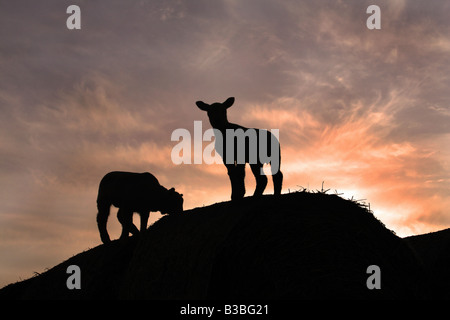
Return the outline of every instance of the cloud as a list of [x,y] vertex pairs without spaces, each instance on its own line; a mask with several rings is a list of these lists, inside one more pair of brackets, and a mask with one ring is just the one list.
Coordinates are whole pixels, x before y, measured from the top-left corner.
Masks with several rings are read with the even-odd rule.
[[[263,106],[253,105],[246,108],[247,112],[242,115],[241,119],[251,119],[262,128],[280,128],[280,140],[282,144],[282,170],[290,173],[285,175],[285,187],[295,191],[302,187],[320,188],[322,181],[326,182],[326,188],[336,189],[347,197],[363,198],[372,204],[372,208],[380,208],[374,212],[390,226],[397,225],[396,229],[401,235],[414,234],[427,228],[439,228],[448,224],[443,205],[447,201],[448,187],[448,170],[445,165],[445,155],[439,156],[434,150],[444,150],[447,139],[432,142],[429,137],[436,135],[424,136],[420,135],[405,136],[398,133],[404,124],[396,118],[396,113],[406,108],[412,99],[400,91],[394,89],[387,98],[379,98],[370,105],[358,102],[352,104],[350,100],[343,103],[345,110],[337,113],[331,121],[321,118],[321,114],[309,111],[304,101],[290,98],[281,98],[272,104]],[[234,115],[232,107],[229,111],[230,118]],[[418,113],[416,119],[421,119]]]

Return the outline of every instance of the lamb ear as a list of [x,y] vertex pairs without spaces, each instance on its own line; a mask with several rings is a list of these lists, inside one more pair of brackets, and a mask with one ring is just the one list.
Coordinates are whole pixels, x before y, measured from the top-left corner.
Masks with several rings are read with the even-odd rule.
[[235,100],[235,98],[233,97],[231,97],[227,99],[223,104],[226,108],[228,108],[232,106]]
[[210,106],[207,104],[201,101],[197,101],[196,104],[198,108],[204,111],[208,111],[208,110]]

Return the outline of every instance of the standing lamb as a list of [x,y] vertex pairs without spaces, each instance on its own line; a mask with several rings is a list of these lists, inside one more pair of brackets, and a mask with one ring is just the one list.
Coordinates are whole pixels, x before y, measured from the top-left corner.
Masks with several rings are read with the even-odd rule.
[[229,122],[227,118],[227,109],[233,105],[235,99],[232,96],[223,103],[214,103],[210,105],[198,100],[196,104],[199,109],[206,111],[211,125],[215,130],[215,149],[220,155],[227,169],[231,184],[232,191],[231,200],[237,200],[243,198],[245,194],[245,164],[249,163],[253,174],[256,180],[256,187],[254,192],[254,196],[262,195],[267,184],[267,178],[262,169],[264,163],[271,163],[271,169],[275,195],[281,194],[283,175],[280,169],[281,160],[280,145],[278,140],[270,131],[259,129],[251,129]]

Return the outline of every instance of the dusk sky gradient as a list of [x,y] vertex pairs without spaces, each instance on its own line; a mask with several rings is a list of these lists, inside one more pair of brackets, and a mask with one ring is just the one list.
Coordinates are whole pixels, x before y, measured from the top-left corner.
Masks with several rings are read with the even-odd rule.
[[[166,188],[174,187],[184,195],[186,209],[230,200],[230,186],[226,169],[222,164],[173,164],[171,133],[179,127],[193,132],[195,119],[203,121],[203,132],[210,127],[206,114],[195,106],[197,99],[213,104],[234,95],[236,102],[228,111],[229,121],[245,126],[279,130],[284,178],[283,193],[309,188],[336,190],[346,198],[366,199],[377,218],[401,237],[450,228],[450,1],[397,0],[375,1],[356,0],[340,1],[258,0],[122,1],[0,0],[0,286],[30,277],[100,243],[95,217],[98,183],[107,172],[117,170],[153,173]],[[81,7],[81,30],[68,30],[66,9],[71,3]],[[381,30],[368,30],[366,8],[373,3],[381,8]],[[112,209],[108,225],[112,239],[120,235],[120,226]],[[246,177],[247,195],[252,195],[255,183],[248,167]],[[274,192],[270,178],[265,194]],[[152,223],[162,215],[151,213]]]

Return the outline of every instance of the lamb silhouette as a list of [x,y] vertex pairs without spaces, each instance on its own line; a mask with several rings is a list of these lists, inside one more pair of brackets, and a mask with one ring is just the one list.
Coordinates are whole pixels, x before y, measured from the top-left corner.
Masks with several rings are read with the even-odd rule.
[[112,204],[119,209],[117,215],[119,221],[122,225],[121,239],[127,238],[130,232],[134,235],[139,234],[139,231],[133,223],[132,218],[134,212],[139,213],[141,220],[141,224],[140,229],[142,233],[147,227],[148,219],[151,211],[159,211],[163,214],[180,213],[183,211],[183,201],[182,194],[177,193],[174,188],[168,189],[160,185],[157,179],[151,174],[147,172],[143,173],[121,172],[115,172],[107,173],[100,182],[97,200],[97,209],[98,207],[97,222],[102,242],[107,243],[111,241],[107,229],[107,220],[110,213],[110,208]]
[[243,198],[245,194],[245,164],[249,163],[253,174],[256,180],[256,187],[254,192],[254,196],[262,195],[267,185],[267,178],[262,169],[264,163],[270,163],[275,196],[281,194],[283,175],[280,170],[281,158],[280,145],[278,139],[269,131],[260,129],[248,128],[229,122],[227,118],[227,109],[233,105],[235,98],[230,96],[224,103],[214,103],[210,105],[198,100],[196,104],[199,109],[206,111],[211,125],[214,129],[215,135],[215,149],[221,157],[227,169],[231,184],[232,191],[231,200],[237,200]]

